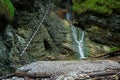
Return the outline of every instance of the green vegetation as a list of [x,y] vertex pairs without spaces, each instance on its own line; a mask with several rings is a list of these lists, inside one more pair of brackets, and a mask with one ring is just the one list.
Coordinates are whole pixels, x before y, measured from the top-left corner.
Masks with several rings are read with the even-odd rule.
[[104,14],[111,14],[113,11],[113,9],[120,9],[120,0],[73,0],[73,10],[80,14],[81,13],[87,11],[92,11]]
[[[61,0],[51,0],[51,3],[52,1],[55,5],[60,6],[61,4],[60,5]],[[62,5],[63,5],[63,4],[62,3]]]
[[9,19],[7,20],[12,21],[14,17],[14,7],[10,1],[11,0],[0,0],[0,15],[5,15],[6,19]]
[[110,50],[110,52],[113,52],[119,50],[119,48],[117,47],[112,47]]

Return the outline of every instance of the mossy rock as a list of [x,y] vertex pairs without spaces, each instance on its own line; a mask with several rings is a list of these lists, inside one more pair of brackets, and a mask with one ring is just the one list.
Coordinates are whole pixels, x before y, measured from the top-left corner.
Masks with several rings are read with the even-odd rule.
[[119,50],[119,47],[117,47],[113,46],[112,48],[111,46],[110,52],[113,52]]

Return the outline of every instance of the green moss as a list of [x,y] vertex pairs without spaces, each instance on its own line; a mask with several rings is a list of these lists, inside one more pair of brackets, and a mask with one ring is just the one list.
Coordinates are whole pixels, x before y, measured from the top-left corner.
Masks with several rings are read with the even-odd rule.
[[107,14],[111,14],[113,11],[113,9],[120,9],[120,0],[73,0],[73,10],[80,14],[81,13],[87,11],[92,11],[105,14],[106,13]]
[[112,47],[110,50],[110,52],[113,52],[119,50],[119,48],[117,47]]
[[0,0],[0,15],[5,15],[6,18],[10,21],[12,21],[14,17],[14,7],[10,1],[11,0]]

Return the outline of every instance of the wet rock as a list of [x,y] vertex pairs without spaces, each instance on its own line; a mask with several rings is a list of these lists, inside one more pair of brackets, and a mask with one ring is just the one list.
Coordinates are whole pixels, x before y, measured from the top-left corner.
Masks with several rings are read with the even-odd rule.
[[[25,11],[17,11],[16,14],[14,27],[17,27],[16,32],[17,35],[19,35],[20,40],[23,40],[23,43],[20,43],[20,47],[18,48],[20,53],[21,53],[27,44],[28,42],[31,38],[39,25],[40,27],[36,35],[30,44],[26,51],[26,52],[30,58],[31,61],[42,60],[60,59],[58,55],[60,55],[62,53],[69,55],[67,54],[74,54],[73,51],[74,50],[70,47],[71,45],[71,39],[70,34],[71,36],[70,29],[70,24],[66,21],[59,18],[53,11],[55,6],[51,3],[51,9],[52,9],[46,17],[41,26],[40,23],[40,22],[43,17],[45,12],[46,12],[46,8],[45,5],[42,4],[40,0],[36,0],[34,3],[35,12]],[[51,56],[51,58],[48,57]],[[47,4],[46,6],[48,6]],[[67,43],[67,47],[66,45]],[[68,59],[67,57],[66,59]]]
[[89,13],[86,12],[86,13],[79,15],[79,20],[78,18],[80,25],[79,23],[80,27],[81,27],[90,34],[88,34],[88,35],[91,40],[98,43],[105,44],[111,46],[118,46],[119,48],[120,42],[119,44],[120,36],[120,32],[119,34],[120,29],[120,25],[119,23],[120,19],[120,15],[116,14],[114,14],[104,17],[106,16],[101,15],[101,16],[95,14]]
[[[71,39],[70,34],[71,36],[70,29],[70,24],[65,20],[59,18],[56,14],[56,10],[55,8],[56,6],[51,3],[50,3],[49,7],[48,5],[46,1],[44,4],[43,0],[29,0],[14,0],[13,3],[15,3],[16,7],[16,10],[14,22],[11,25],[5,24],[0,25],[0,31],[1,29],[0,36],[0,55],[2,55],[7,54],[7,58],[9,57],[13,62],[10,63],[22,65],[28,63],[28,62],[32,62],[38,60],[54,60],[63,59],[58,55],[65,54],[64,59],[71,59],[67,56],[69,56],[72,54],[74,54],[73,50],[71,47]],[[39,25],[40,27],[37,33],[32,41],[25,51],[25,52],[21,57],[21,54],[27,45],[31,38],[37,29]],[[48,8],[48,7],[51,9],[47,15],[45,19],[41,25],[40,24],[41,21],[44,15],[44,14]],[[4,23],[8,23],[4,21],[4,20],[0,20],[0,24],[3,21]],[[24,7],[22,10],[21,7]],[[30,2],[35,1],[32,3]],[[29,5],[34,5],[32,6]],[[1,60],[2,62],[2,57]],[[4,63],[3,61],[2,63]]]
[[109,18],[108,21],[109,24],[107,25],[109,26],[111,31],[117,33],[118,32],[119,34],[120,30],[120,22],[119,24],[120,20],[120,15],[111,15],[113,16]]

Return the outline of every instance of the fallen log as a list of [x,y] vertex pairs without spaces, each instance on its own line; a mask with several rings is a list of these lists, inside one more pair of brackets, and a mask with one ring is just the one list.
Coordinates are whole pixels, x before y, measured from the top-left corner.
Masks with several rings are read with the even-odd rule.
[[120,55],[120,49],[115,51],[107,53],[106,53],[102,55],[94,57],[95,58],[100,58],[101,57],[108,58]]
[[15,76],[20,77],[24,77],[27,76],[25,77],[36,78],[50,78],[51,74],[47,73],[31,73],[21,72],[17,72],[16,71]]
[[[7,74],[4,76],[0,77],[0,80],[3,79],[11,78],[12,77],[16,76],[16,74],[17,72],[13,73]],[[31,70],[32,69],[28,69],[20,71],[23,73],[23,72],[27,72]]]
[[[16,73],[12,73],[5,76],[0,77],[0,80],[5,79],[11,78],[14,77],[19,77],[23,78],[27,77],[31,79],[34,79],[41,78],[39,79],[44,78],[49,78],[53,75],[52,74],[46,73],[37,73],[33,72],[35,73],[21,72],[14,72]],[[107,71],[95,72],[91,72],[86,74],[90,76],[90,80],[92,78],[97,78],[95,79],[100,78],[107,76],[115,75],[120,74],[120,70],[109,70],[111,71]]]
[[104,76],[100,77],[90,78],[92,80],[120,80],[120,76],[118,75],[112,75],[108,76]]
[[35,73],[21,72],[16,72],[14,73],[8,74],[4,76],[0,77],[0,80],[9,78],[14,77],[22,77],[23,78],[25,77],[34,78],[32,79],[37,78],[50,78],[51,76],[51,74],[47,73]]
[[106,71],[98,72],[93,72],[87,74],[92,78],[98,77],[107,76],[114,75],[120,73],[120,70],[114,70],[110,71]]
[[0,77],[0,80],[10,78],[16,75],[14,74],[16,73],[10,73],[12,74],[8,74],[4,76]]

